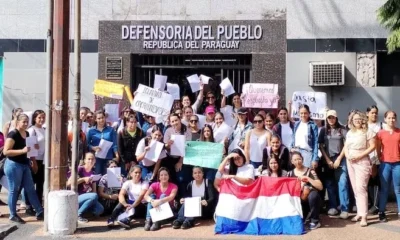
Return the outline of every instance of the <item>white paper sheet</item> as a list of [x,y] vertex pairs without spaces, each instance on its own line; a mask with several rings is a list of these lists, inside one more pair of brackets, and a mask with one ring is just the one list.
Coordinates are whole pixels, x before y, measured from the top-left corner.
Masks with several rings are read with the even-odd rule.
[[200,79],[203,84],[209,84],[209,80],[212,78],[209,77],[204,75],[200,75]]
[[204,115],[196,114],[199,120],[198,125],[199,129],[202,129],[204,126],[206,122],[206,117]]
[[156,208],[153,208],[149,210],[153,222],[157,222],[163,220],[173,217],[173,213],[170,206],[168,202],[166,203],[165,203]]
[[39,143],[37,141],[37,137],[35,136],[31,136],[26,138],[26,146],[30,148],[29,152],[28,150],[27,156],[28,158],[33,157],[37,157],[38,155],[38,151],[39,150],[35,149],[35,144]]
[[167,83],[167,92],[171,95],[173,96],[174,100],[180,100],[180,89],[178,84],[175,84]]
[[107,184],[108,188],[119,188],[122,186],[122,182],[120,181],[121,175],[121,168],[119,167],[115,167],[117,168],[107,168]]
[[227,97],[230,96],[230,95],[235,93],[235,91],[232,85],[230,80],[227,78],[225,78],[220,84],[221,89],[224,91],[224,95]]
[[185,203],[184,212],[184,216],[187,217],[200,217],[202,216],[201,197],[193,197],[189,198],[185,198],[184,205]]
[[184,135],[172,135],[171,138],[174,142],[171,146],[171,155],[175,156],[179,156],[184,157],[185,155],[185,148],[186,140]]
[[146,152],[145,157],[145,158],[154,162],[156,162],[158,161],[162,150],[163,150],[164,144],[158,141],[154,140],[153,139],[149,145],[150,148],[148,152]]
[[167,76],[161,75],[157,75],[156,73],[154,83],[154,88],[160,90],[160,91],[164,91],[165,89],[166,84],[167,80]]
[[224,122],[228,125],[232,127],[234,127],[235,126],[237,122],[236,115],[233,111],[233,107],[229,105],[225,107],[220,109],[220,110],[224,115]]
[[109,150],[113,144],[112,142],[102,139],[101,139],[98,147],[102,150],[96,152],[95,155],[98,159],[99,158],[105,159]]
[[89,123],[86,122],[82,122],[81,129],[86,135],[89,129]]
[[224,143],[225,138],[229,138],[233,131],[233,129],[228,125],[226,123],[222,123],[221,126],[215,129],[214,130],[214,138],[215,142]]
[[135,211],[135,209],[133,208],[129,209],[131,210],[125,211],[118,216],[117,220],[119,221],[134,215]]
[[200,89],[200,79],[197,74],[193,74],[195,75],[192,75],[188,77],[187,78],[187,79],[189,83],[193,93],[199,91]]
[[103,175],[100,174],[96,175],[91,175],[92,181],[92,182],[96,182],[100,180],[102,176]]
[[119,104],[105,104],[104,109],[108,116],[106,120],[107,122],[111,122],[112,123],[118,121],[119,117]]

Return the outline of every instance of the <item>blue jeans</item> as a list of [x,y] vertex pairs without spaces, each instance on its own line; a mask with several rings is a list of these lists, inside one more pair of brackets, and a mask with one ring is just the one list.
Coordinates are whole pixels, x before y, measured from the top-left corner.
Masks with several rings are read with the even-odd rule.
[[215,177],[218,170],[217,169],[209,168],[203,168],[204,174],[204,179],[207,179],[212,181],[213,183],[215,178]]
[[[150,220],[151,218],[150,211],[153,207],[151,203],[149,202],[147,205],[146,220]],[[155,200],[157,200],[156,195],[154,194],[149,195]],[[164,194],[161,194],[160,198],[158,199],[162,199],[166,197],[168,197]]]
[[16,206],[18,198],[20,188],[23,188],[36,212],[37,216],[43,212],[43,209],[39,201],[38,197],[34,188],[34,184],[31,173],[30,166],[25,164],[21,164],[8,159],[6,159],[4,170],[8,183],[9,187],[9,191],[8,204],[10,212],[10,218],[17,216],[16,210]]
[[344,158],[343,158],[339,168],[335,169],[335,177],[336,181],[338,184],[338,190],[339,196],[340,208],[342,212],[349,212],[349,191],[350,187],[349,182],[346,159]]
[[99,203],[98,199],[98,195],[95,193],[85,193],[78,196],[78,201],[79,207],[78,212],[78,216],[82,216],[85,213],[90,212],[94,214],[96,216],[100,216],[104,211],[104,207]]
[[303,158],[303,165],[306,167],[311,168],[312,158],[312,151],[307,150],[303,149],[297,149],[301,154]]
[[105,175],[107,172],[107,167],[108,163],[110,160],[111,159],[106,159],[96,158],[95,168],[94,172],[98,174]]
[[253,166],[255,169],[256,169],[263,164],[261,163],[263,162],[254,162],[250,160],[250,162]]
[[[143,181],[149,181],[149,179],[150,179],[154,169],[155,165],[151,166],[144,166],[141,161],[139,164],[141,168],[142,172],[142,173],[141,177]],[[155,178],[154,180],[156,180]]]
[[379,210],[380,212],[384,212],[386,207],[388,195],[389,195],[389,189],[391,185],[391,183],[393,180],[394,192],[396,196],[398,211],[399,214],[400,212],[400,162],[392,163],[381,162],[380,166],[379,167],[380,185],[381,187],[379,195]]

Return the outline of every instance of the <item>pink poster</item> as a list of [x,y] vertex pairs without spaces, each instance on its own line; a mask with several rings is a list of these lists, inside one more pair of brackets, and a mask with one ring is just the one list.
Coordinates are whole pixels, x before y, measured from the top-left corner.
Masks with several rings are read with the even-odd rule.
[[279,100],[278,89],[278,84],[263,84],[251,83],[249,84],[243,84],[243,90],[242,99],[243,107],[252,108],[277,108]]

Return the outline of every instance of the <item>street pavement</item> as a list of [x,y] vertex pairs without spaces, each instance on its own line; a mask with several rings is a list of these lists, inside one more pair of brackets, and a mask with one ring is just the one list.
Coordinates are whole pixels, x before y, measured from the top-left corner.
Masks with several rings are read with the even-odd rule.
[[[229,235],[214,235],[214,221],[202,221],[197,223],[195,227],[189,230],[173,230],[170,225],[165,225],[161,230],[154,232],[146,232],[142,229],[144,224],[143,219],[133,223],[134,228],[130,230],[125,230],[117,226],[111,229],[106,226],[106,218],[94,219],[87,224],[79,225],[77,232],[72,236],[60,237],[49,236],[43,232],[43,222],[36,221],[34,217],[28,217],[21,213],[21,215],[28,223],[24,225],[18,225],[16,230],[3,239],[16,239],[21,240],[40,239],[94,239],[98,240],[107,239],[143,239],[147,240],[158,239],[172,240],[185,239],[248,239],[252,240],[265,239],[278,239],[282,240],[291,239],[324,239],[331,240],[361,239],[365,240],[386,239],[400,239],[400,221],[396,215],[396,203],[389,203],[388,210],[392,212],[388,214],[389,223],[379,223],[376,216],[369,216],[369,227],[361,228],[358,223],[354,223],[349,220],[343,220],[336,218],[331,218],[325,215],[321,215],[321,219],[322,227],[314,231],[308,232],[301,236],[267,236]],[[9,224],[8,217],[8,210],[7,206],[0,206],[0,212],[4,215],[0,219],[0,224]],[[5,202],[6,198],[4,193],[0,193],[0,198]]]

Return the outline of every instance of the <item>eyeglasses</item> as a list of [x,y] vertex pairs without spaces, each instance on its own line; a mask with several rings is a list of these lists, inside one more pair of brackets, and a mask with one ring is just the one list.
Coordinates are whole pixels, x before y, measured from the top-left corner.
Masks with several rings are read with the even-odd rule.
[[263,123],[263,120],[254,120],[253,123],[255,124],[259,124]]
[[208,99],[215,99],[215,97],[213,96],[209,97],[206,98]]
[[197,120],[190,120],[190,123],[197,123],[199,121]]

